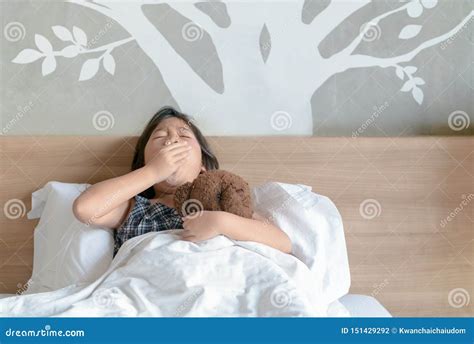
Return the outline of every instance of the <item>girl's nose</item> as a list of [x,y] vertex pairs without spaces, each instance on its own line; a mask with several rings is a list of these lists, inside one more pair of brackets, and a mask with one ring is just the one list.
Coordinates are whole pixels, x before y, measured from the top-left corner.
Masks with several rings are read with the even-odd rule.
[[178,143],[179,141],[179,136],[171,136],[173,137],[168,137],[165,141],[165,145],[168,145],[172,143]]

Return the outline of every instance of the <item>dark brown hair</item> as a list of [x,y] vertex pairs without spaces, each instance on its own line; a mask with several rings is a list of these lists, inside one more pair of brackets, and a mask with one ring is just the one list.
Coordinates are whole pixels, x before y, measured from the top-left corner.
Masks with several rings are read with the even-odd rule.
[[[140,168],[145,165],[145,157],[144,155],[145,147],[151,135],[155,129],[163,120],[174,117],[182,120],[190,127],[201,147],[202,161],[203,166],[208,170],[219,169],[219,164],[217,158],[213,153],[207,141],[200,131],[193,122],[192,118],[185,114],[178,111],[172,107],[167,106],[162,108],[150,119],[139,138],[136,145],[131,167],[132,171]],[[140,195],[150,199],[154,197],[155,193],[153,187],[151,187],[140,193]]]

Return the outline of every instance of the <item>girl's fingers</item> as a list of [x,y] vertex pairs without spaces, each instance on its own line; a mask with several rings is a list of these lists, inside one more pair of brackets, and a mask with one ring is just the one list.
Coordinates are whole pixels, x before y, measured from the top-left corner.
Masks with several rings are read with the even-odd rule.
[[168,154],[174,155],[179,153],[181,152],[185,152],[191,149],[191,146],[187,145],[183,146],[177,147],[175,149],[168,151]]
[[174,162],[177,165],[181,165],[185,162],[186,162],[189,157],[190,156],[183,156],[185,157],[180,158]]
[[186,143],[182,143],[184,144],[177,145],[169,149],[168,148],[165,148],[167,153],[172,155],[180,152],[189,150],[192,147],[188,144]]
[[182,166],[184,162],[185,163],[186,162],[189,157],[189,156],[185,155],[187,156],[184,156],[175,160],[173,160],[172,165],[173,163],[176,168],[177,168]]
[[181,152],[176,154],[172,156],[173,160],[176,161],[185,157],[189,156],[190,152],[188,151],[183,151],[185,152]]

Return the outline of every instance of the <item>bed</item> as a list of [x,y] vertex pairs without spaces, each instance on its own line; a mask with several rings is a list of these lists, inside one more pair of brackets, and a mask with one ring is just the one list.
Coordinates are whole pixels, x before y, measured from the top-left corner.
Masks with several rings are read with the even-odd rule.
[[[472,315],[472,303],[461,307],[454,307],[447,301],[451,291],[461,288],[472,294],[471,282],[473,254],[472,227],[473,204],[446,226],[439,225],[460,202],[462,198],[474,193],[472,172],[474,157],[472,150],[474,138],[468,137],[356,138],[276,137],[209,137],[223,169],[228,169],[245,177],[253,186],[272,180],[310,185],[319,193],[331,197],[342,214],[348,250],[352,281],[350,293],[339,300],[353,316],[467,316]],[[21,216],[13,221],[2,213],[0,220],[0,293],[15,294],[31,276],[33,256],[33,230],[38,221],[27,220],[25,214],[31,206],[31,193],[51,180],[73,183],[85,182],[92,183],[128,172],[136,137],[62,136],[5,136],[0,138],[2,168],[1,191],[2,205],[13,199],[22,201]],[[369,202],[375,212],[365,207]]]
[[[339,299],[339,301],[349,312],[349,316],[354,317],[391,317],[391,314],[374,298],[370,296],[354,294],[348,294]],[[335,309],[339,306],[336,301],[335,303],[331,304],[328,311],[330,315],[334,314],[336,313]],[[12,296],[12,294],[0,294],[0,299]]]

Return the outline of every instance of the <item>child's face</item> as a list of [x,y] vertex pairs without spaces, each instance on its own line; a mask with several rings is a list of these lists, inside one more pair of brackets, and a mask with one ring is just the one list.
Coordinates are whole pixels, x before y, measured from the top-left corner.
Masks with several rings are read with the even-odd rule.
[[145,163],[163,148],[167,146],[164,144],[168,141],[172,143],[186,141],[191,148],[189,157],[183,165],[179,168],[174,176],[168,180],[155,185],[155,190],[164,191],[183,184],[186,182],[194,180],[204,168],[202,164],[202,157],[200,145],[191,129],[186,122],[178,118],[169,118],[164,120],[157,126],[147,142],[144,153]]

